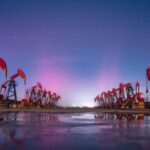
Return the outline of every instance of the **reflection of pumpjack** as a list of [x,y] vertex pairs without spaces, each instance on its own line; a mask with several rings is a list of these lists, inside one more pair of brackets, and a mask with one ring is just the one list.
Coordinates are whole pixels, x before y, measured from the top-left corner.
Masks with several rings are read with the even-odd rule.
[[134,120],[144,120],[144,114],[127,114],[119,113],[121,114],[117,114],[117,119],[120,120],[125,120],[129,121]]
[[116,120],[116,118],[117,118],[115,114],[111,114],[103,113],[99,113],[101,114],[97,114],[93,117],[95,117],[95,119],[108,120]]
[[3,129],[1,131],[5,138],[5,142],[7,145],[7,140],[9,140],[18,145],[22,145],[24,143],[23,140],[19,139],[15,137],[16,133],[15,130],[10,130],[9,132]]
[[111,120],[125,120],[129,121],[134,120],[144,120],[144,114],[140,113],[142,114],[126,114],[122,113],[114,114],[109,114],[104,113],[100,114],[96,114],[95,116],[95,119],[108,120],[106,119]]

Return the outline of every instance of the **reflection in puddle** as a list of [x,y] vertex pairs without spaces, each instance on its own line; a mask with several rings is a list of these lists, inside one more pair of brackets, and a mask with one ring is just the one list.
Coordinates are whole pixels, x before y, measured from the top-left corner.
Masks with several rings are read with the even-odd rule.
[[112,120],[124,120],[128,121],[137,120],[144,120],[144,118],[147,118],[148,120],[148,116],[143,116],[145,115],[141,113],[137,114],[132,114],[118,113],[115,114],[111,113],[113,114],[101,113],[99,114],[95,114],[95,118],[97,119]]
[[150,118],[148,115],[140,114],[122,114],[124,113],[112,114],[103,113],[97,114],[91,113],[67,114],[63,114],[30,112],[23,112],[19,113],[15,112],[7,112],[5,113],[0,113],[0,149],[9,150],[19,150],[21,149],[26,150],[35,148],[37,150],[43,149],[44,150],[55,149],[59,150],[94,149],[104,149],[121,150],[119,149],[128,150],[132,149],[136,150],[145,149],[145,150],[149,148],[150,140]]

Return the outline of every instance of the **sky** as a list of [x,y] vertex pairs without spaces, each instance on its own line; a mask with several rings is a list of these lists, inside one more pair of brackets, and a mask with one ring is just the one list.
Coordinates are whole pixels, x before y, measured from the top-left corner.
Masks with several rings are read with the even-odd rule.
[[[59,93],[62,96],[61,105],[66,106],[94,106],[94,101],[93,100],[95,96],[103,91],[111,89],[118,86],[120,82],[130,82],[138,80],[141,84],[142,92],[145,92],[145,79],[146,81],[145,69],[150,66],[150,0],[64,0],[0,0],[0,57],[4,58],[7,63],[8,69],[8,74],[11,75],[16,72],[17,68],[22,68],[26,74],[27,78],[27,84],[24,86],[22,81],[18,79],[18,97],[20,98],[24,97],[25,89],[29,88],[39,82],[48,90]],[[0,70],[0,80],[1,82],[5,79]]]

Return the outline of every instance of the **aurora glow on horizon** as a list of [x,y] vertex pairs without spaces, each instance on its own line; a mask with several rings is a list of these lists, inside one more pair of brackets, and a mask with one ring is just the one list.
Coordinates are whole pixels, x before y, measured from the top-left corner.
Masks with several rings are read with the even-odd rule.
[[[27,76],[27,83],[26,87],[18,87],[20,97],[23,96],[25,88],[34,85],[38,80],[47,89],[58,92],[62,97],[61,105],[84,106],[94,106],[93,98],[102,91],[117,87],[120,82],[126,82],[138,80],[142,85],[143,90],[145,87],[145,68],[150,66],[150,17],[150,2],[146,0],[61,0],[0,0],[0,57],[3,57],[7,62],[9,76],[16,71],[18,67],[22,67]],[[0,75],[0,82],[5,78]]]

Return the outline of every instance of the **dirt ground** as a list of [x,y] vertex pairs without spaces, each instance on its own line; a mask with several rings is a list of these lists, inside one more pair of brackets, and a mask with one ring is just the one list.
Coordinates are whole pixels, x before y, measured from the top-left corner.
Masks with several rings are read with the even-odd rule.
[[44,112],[59,113],[90,113],[88,112],[95,113],[143,113],[150,114],[150,109],[122,109],[118,110],[112,109],[104,109],[88,108],[62,108],[44,109],[38,108],[40,109],[35,108],[29,109],[25,109],[21,108],[23,109],[13,108],[0,108],[0,112],[11,112],[9,111],[13,112],[11,111],[24,112],[24,111],[31,112]]

